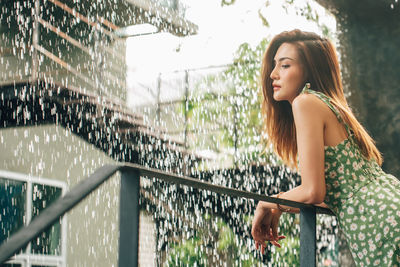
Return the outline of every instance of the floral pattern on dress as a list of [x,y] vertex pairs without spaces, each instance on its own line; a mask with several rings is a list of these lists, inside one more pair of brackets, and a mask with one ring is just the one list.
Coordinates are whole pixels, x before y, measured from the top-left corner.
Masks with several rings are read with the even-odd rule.
[[322,93],[305,88],[302,93],[309,93],[318,97],[331,109],[347,131],[348,137],[336,146],[325,146],[325,171],[326,193],[325,202],[336,215],[340,226],[344,233],[357,266],[393,266],[400,267],[400,182],[396,177],[385,173],[375,161],[366,159],[362,154],[350,128],[342,119],[338,111],[331,102],[330,98]]

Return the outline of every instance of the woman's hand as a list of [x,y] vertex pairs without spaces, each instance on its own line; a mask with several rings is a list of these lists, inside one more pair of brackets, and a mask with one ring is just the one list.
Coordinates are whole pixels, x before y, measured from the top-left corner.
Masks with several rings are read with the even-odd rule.
[[281,247],[278,241],[286,237],[284,236],[278,236],[278,229],[279,219],[282,213],[279,209],[271,209],[263,206],[263,202],[260,201],[257,206],[254,217],[252,223],[252,231],[251,233],[256,244],[256,249],[261,248],[261,253],[264,254],[265,249],[267,245],[267,241],[270,241],[274,246]]

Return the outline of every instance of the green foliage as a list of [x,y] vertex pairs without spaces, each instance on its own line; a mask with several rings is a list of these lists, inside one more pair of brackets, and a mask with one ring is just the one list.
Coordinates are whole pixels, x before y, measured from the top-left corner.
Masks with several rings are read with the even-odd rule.
[[328,26],[321,21],[320,11],[313,7],[313,3],[315,6],[315,1],[309,0],[298,2],[300,1],[288,0],[284,0],[282,6],[286,12],[287,13],[289,14],[289,11],[292,7],[295,11],[295,15],[301,16],[306,18],[306,19],[315,23],[321,31],[323,36],[328,38],[333,39],[333,33]]
[[[253,256],[246,248],[246,247],[239,243],[233,231],[221,218],[208,216],[204,216],[205,223],[203,228],[197,230],[196,236],[189,238],[189,240],[175,244],[167,257],[167,261],[165,265],[170,267],[197,266],[223,266],[224,262],[228,266],[239,266],[246,267],[255,266],[257,261]],[[216,257],[215,253],[219,255]]]
[[262,154],[265,146],[261,145],[263,123],[261,113],[261,103],[262,95],[259,82],[261,64],[260,60],[267,46],[268,42],[264,39],[257,47],[253,48],[247,43],[240,45],[235,56],[234,63],[221,73],[209,75],[196,84],[195,94],[190,97],[187,105],[187,109],[189,118],[189,128],[193,130],[201,128],[203,132],[209,133],[208,138],[196,141],[193,145],[197,149],[210,149],[219,153],[225,151],[234,151],[233,155],[233,162],[236,164],[248,164],[255,161],[259,162],[263,160],[268,162],[266,154]]
[[[269,41],[263,39],[254,49],[247,43],[241,44],[237,49],[233,64],[221,73],[209,75],[195,85],[195,92],[189,99],[186,107],[189,121],[188,125],[189,131],[197,134],[196,138],[191,138],[190,148],[198,150],[209,150],[227,155],[235,166],[246,165],[256,162],[274,165],[279,165],[283,163],[276,157],[271,148],[266,149],[266,144],[262,144],[263,126],[263,119],[261,113],[261,106],[262,96],[259,82],[260,76],[261,60]],[[322,31],[324,36],[330,37],[332,34],[327,26],[321,22],[319,12],[315,7],[315,3],[309,0],[300,3],[293,0],[281,0],[283,8],[287,11],[294,10],[296,15],[304,16],[309,20],[315,22]],[[264,26],[269,27],[269,22],[259,9],[259,16]],[[234,1],[221,1],[222,5],[234,5]],[[268,0],[264,2],[267,9],[270,4]],[[224,164],[224,168],[230,165]]]
[[234,4],[236,0],[229,0],[231,1],[227,0],[221,0],[221,6],[228,6]]
[[281,247],[282,248],[272,247],[271,260],[272,262],[277,263],[273,266],[299,266],[300,264],[299,253],[300,255],[299,224],[299,215],[284,213],[280,219],[280,225],[279,229],[280,233],[286,236],[286,238],[280,241]]
[[261,10],[258,10],[258,15],[262,22],[262,23],[265,27],[269,27],[270,25],[266,17],[262,14]]
[[272,261],[278,264],[275,265],[277,266],[300,266],[300,259],[299,255],[300,249],[300,241],[299,236],[288,236],[288,237],[282,240],[281,239],[280,245],[281,243],[281,248],[277,248],[275,252],[272,255]]
[[207,258],[205,254],[203,249],[200,249],[202,244],[198,238],[191,238],[191,239],[176,245],[173,247],[171,253],[169,254],[166,266],[173,267],[179,267],[194,266],[203,267],[207,266]]
[[[226,223],[223,219],[208,214],[203,216],[203,223],[197,224],[202,226],[197,228],[193,236],[185,241],[179,242],[174,245],[167,256],[167,260],[165,266],[173,267],[194,266],[232,266],[241,266],[243,267],[258,266],[258,261],[254,256],[252,252],[248,251],[240,237],[236,236],[234,232]],[[280,234],[285,234],[287,238],[280,240],[281,248],[277,248],[273,246],[270,247],[271,259],[273,266],[299,266],[299,254],[300,250],[299,231],[299,215],[285,213],[281,216],[280,223]],[[243,215],[243,223],[247,225],[248,229],[251,229],[252,216],[247,215]]]
[[[333,34],[330,28],[320,20],[321,16],[320,11],[315,8],[315,1],[311,0],[300,1],[288,0],[281,0],[281,7],[285,10],[287,14],[290,14],[290,10],[294,9],[295,15],[304,17],[308,20],[316,23],[316,24],[321,31],[323,36],[331,39],[333,38]],[[266,27],[271,27],[267,17],[263,15],[261,10],[262,9],[258,10],[258,15],[260,19],[262,24]],[[234,4],[237,0],[226,1],[228,0],[221,0],[221,6],[228,6]],[[271,4],[270,0],[266,0],[264,5],[267,9]]]

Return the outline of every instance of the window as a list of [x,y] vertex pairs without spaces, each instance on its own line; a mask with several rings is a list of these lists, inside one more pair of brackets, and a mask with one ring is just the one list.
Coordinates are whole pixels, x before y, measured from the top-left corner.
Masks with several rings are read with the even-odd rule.
[[[16,173],[0,170],[0,243],[4,242],[5,240],[23,226],[26,225],[45,208],[66,192],[66,183],[49,179],[34,177]],[[61,267],[65,266],[66,250],[66,219],[65,215],[60,221],[52,225],[49,229],[45,231],[18,254],[10,260],[3,266],[12,267]]]

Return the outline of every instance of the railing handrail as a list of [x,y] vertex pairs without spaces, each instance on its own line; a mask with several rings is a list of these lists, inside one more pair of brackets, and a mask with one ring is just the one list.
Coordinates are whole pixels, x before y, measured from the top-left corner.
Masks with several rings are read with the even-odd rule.
[[314,208],[317,213],[321,214],[334,215],[331,210],[324,208],[298,202],[268,196],[240,190],[217,185],[186,176],[169,173],[155,169],[146,167],[137,164],[125,163],[123,164],[105,165],[97,169],[94,173],[74,187],[66,194],[54,202],[44,210],[27,225],[14,234],[6,241],[0,245],[0,264],[2,264],[21,249],[25,247],[28,243],[38,236],[48,227],[58,220],[58,219],[75,206],[104,182],[118,171],[137,171],[141,176],[154,177],[169,182],[201,189],[207,190],[226,195],[274,203],[301,209],[308,208]]

